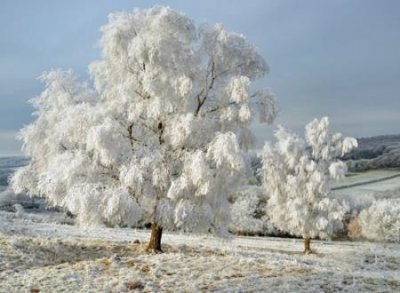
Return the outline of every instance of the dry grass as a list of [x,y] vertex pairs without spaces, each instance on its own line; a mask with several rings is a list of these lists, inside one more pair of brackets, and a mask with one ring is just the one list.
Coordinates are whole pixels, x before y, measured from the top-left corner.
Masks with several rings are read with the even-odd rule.
[[127,286],[128,290],[141,290],[145,287],[144,286],[141,282],[137,281],[132,281],[134,282],[128,282]]
[[360,239],[362,236],[362,228],[358,217],[357,217],[353,219],[352,219],[348,225],[348,236],[352,239]]

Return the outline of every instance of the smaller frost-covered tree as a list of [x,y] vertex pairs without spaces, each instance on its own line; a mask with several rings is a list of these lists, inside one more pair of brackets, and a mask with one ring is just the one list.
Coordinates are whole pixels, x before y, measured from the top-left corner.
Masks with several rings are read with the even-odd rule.
[[280,126],[275,135],[277,142],[273,147],[267,144],[263,151],[263,184],[269,194],[270,198],[267,204],[267,212],[273,224],[282,230],[304,238],[305,247],[304,252],[310,254],[310,238],[328,238],[338,229],[343,227],[342,219],[348,208],[347,205],[329,197],[329,180],[340,178],[345,175],[347,169],[345,163],[337,159],[357,147],[357,142],[354,138],[344,137],[338,133],[333,135],[329,134],[329,119],[325,117],[320,120],[315,119],[305,127],[305,140],[287,131]]

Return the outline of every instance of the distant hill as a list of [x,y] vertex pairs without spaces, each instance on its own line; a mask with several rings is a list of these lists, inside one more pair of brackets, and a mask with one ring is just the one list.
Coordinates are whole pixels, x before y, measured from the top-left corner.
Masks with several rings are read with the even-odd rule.
[[358,139],[359,147],[348,154],[344,158],[347,162],[350,171],[362,171],[374,169],[389,168],[400,168],[400,135],[386,135],[384,136],[378,136]]
[[17,168],[28,164],[29,160],[25,157],[20,156],[22,157],[0,157],[0,186],[7,186],[8,184],[8,178],[15,170]]

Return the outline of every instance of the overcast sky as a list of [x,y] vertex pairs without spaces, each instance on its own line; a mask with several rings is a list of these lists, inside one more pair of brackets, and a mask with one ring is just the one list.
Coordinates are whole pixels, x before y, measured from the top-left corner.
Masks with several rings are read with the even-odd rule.
[[[400,0],[333,0],[329,1],[313,0],[248,0],[156,1],[42,0],[0,0],[0,155],[18,154],[21,144],[14,139],[17,130],[32,121],[32,109],[27,100],[39,94],[43,86],[36,79],[43,71],[56,68],[71,68],[82,78],[87,78],[87,65],[99,56],[99,49],[95,46],[100,36],[99,27],[107,22],[107,14],[119,10],[131,10],[136,7],[147,8],[157,4],[167,5],[182,12],[197,22],[222,23],[227,29],[242,33],[254,44],[270,65],[271,73],[257,85],[270,88],[275,94],[280,105],[280,113],[276,123],[300,132],[305,123],[316,117],[329,116],[334,129],[355,137],[400,133]],[[259,147],[271,136],[273,127],[254,125]]]

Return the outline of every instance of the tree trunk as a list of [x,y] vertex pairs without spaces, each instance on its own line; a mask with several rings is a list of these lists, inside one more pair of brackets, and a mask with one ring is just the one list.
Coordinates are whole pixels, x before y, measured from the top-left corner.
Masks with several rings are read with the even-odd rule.
[[148,252],[162,253],[161,245],[162,231],[163,230],[161,226],[160,226],[155,222],[153,222],[151,228],[151,233],[150,240],[146,249],[147,253]]
[[306,254],[308,254],[312,253],[310,246],[311,239],[309,237],[305,237],[304,240],[304,249],[303,253]]

